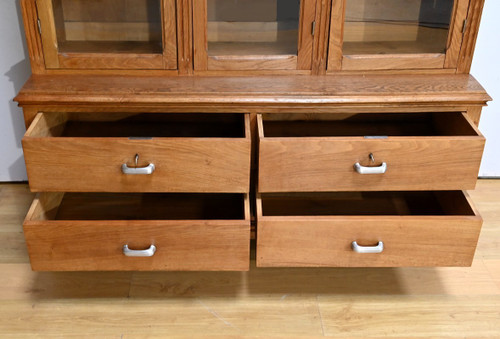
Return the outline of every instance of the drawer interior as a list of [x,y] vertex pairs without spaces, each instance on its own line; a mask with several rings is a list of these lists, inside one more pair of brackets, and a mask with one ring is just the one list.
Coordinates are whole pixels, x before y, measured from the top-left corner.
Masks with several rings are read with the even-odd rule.
[[87,113],[39,113],[26,135],[32,137],[115,137],[138,138],[169,137],[190,137],[209,138],[213,137],[236,138],[246,138],[245,114],[191,113],[184,114],[168,113],[107,113],[103,114]]
[[262,216],[306,216],[369,215],[446,215],[475,216],[476,214],[462,191],[438,191],[434,192],[345,192],[323,193],[273,193],[261,194]]
[[314,137],[337,136],[476,136],[480,134],[463,112],[441,112],[439,113],[391,113],[325,114],[298,115],[295,119],[292,114],[278,115],[280,114],[262,114],[262,131],[264,137]]
[[245,211],[247,203],[245,194],[179,193],[132,193],[128,194],[110,193],[44,193],[38,196],[38,201],[27,216],[28,220],[246,220],[247,216]]

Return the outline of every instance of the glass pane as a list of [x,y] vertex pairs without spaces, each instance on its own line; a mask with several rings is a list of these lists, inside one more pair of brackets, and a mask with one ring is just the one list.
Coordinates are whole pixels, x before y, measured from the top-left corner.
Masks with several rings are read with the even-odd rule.
[[416,53],[445,53],[454,0],[346,0],[346,17],[344,31],[343,55],[364,54],[393,54]]
[[53,6],[59,52],[104,53],[162,53],[161,0],[53,0]]
[[208,54],[212,56],[217,55],[297,55],[298,32],[300,9],[300,0],[207,0],[207,8]]

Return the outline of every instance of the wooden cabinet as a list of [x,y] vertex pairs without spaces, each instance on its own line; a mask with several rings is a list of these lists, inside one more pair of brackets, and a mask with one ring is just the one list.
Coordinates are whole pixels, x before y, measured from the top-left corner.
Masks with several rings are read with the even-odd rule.
[[470,266],[483,221],[464,191],[475,186],[485,140],[478,128],[482,108],[491,98],[469,73],[483,0],[81,0],[21,0],[33,74],[15,99],[23,108],[27,131],[22,141],[31,190],[39,192],[23,224],[33,270],[248,270],[251,246],[255,246],[257,267],[313,267]]
[[114,71],[123,74],[133,71],[162,71],[164,75],[186,74],[237,73],[319,74],[345,72],[369,72],[409,70],[419,72],[467,73],[470,67],[481,12],[484,0],[326,0],[107,0],[97,1],[75,0],[22,0],[25,23],[34,73],[49,73],[66,70],[81,70],[92,72]]

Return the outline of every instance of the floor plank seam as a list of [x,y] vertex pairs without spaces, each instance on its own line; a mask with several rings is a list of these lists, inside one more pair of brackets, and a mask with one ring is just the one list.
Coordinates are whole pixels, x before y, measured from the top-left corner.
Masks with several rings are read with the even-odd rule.
[[319,302],[319,297],[320,296],[316,295],[316,303],[320,320],[321,327],[323,336],[326,336],[325,331],[323,319]]

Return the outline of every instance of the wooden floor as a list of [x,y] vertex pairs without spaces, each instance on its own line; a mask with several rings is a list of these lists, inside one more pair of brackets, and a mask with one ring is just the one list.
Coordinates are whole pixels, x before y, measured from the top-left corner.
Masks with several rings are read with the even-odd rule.
[[21,224],[33,196],[24,184],[0,184],[0,338],[37,336],[47,338],[66,337],[107,338],[211,336],[215,338],[249,336],[319,337],[324,336],[359,338],[382,337],[475,337],[500,338],[500,180],[480,180],[476,191],[469,193],[485,219],[474,263],[470,268],[333,269],[256,269],[254,262],[249,272],[209,273],[166,272],[162,273],[36,273],[31,271],[23,238]]

